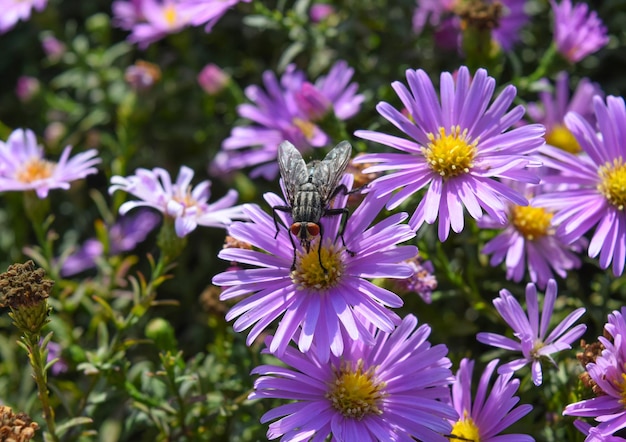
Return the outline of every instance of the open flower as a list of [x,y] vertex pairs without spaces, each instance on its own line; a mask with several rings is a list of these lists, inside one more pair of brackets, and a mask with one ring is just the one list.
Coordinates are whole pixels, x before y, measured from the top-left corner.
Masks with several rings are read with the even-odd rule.
[[554,39],[558,52],[571,63],[576,63],[588,55],[597,51],[606,45],[609,41],[606,28],[598,17],[595,11],[589,11],[588,5],[582,2],[573,7],[571,0],[563,0],[558,5],[555,0],[549,0],[554,14]]
[[599,392],[596,397],[567,405],[563,413],[565,415],[584,417],[592,417],[600,424],[593,428],[588,428],[590,437],[596,437],[597,439],[589,438],[585,440],[610,440],[614,433],[626,427],[626,408],[624,404],[624,398],[626,394],[626,308],[622,307],[621,311],[615,311],[608,316],[608,322],[605,326],[605,335],[598,338],[604,349],[594,362],[590,362],[586,366],[588,376],[595,385],[594,392]]
[[145,49],[152,43],[161,39],[167,35],[177,33],[189,24],[190,16],[181,10],[180,2],[175,0],[165,0],[161,1],[151,0],[143,0],[141,4],[141,11],[140,15],[145,21],[137,23],[133,26],[131,34],[128,38],[129,42],[138,44],[138,48]]
[[584,118],[571,111],[565,118],[566,127],[571,131],[580,145],[585,155],[574,155],[546,145],[542,151],[545,156],[543,163],[561,173],[544,176],[544,182],[558,186],[554,191],[538,196],[534,202],[539,206],[550,207],[556,211],[553,220],[559,226],[557,232],[567,242],[572,242],[584,235],[595,227],[595,231],[589,244],[588,255],[593,258],[599,255],[600,266],[604,269],[613,263],[612,269],[615,276],[623,274],[626,258],[626,188],[623,183],[626,179],[626,133],[622,128],[626,127],[626,108],[623,98],[610,96],[606,100],[606,105],[601,97],[595,96],[593,102],[601,137],[596,131]]
[[432,225],[439,216],[438,236],[441,241],[447,239],[451,228],[458,233],[464,228],[464,206],[473,218],[479,219],[484,211],[504,225],[507,218],[507,202],[522,205],[528,204],[526,198],[517,191],[501,183],[499,179],[537,183],[538,177],[526,168],[536,164],[529,156],[545,143],[542,137],[545,130],[542,125],[528,125],[509,130],[524,115],[524,108],[520,105],[507,112],[516,95],[514,86],[507,86],[489,107],[496,81],[480,68],[471,80],[468,68],[462,66],[455,80],[451,73],[441,73],[441,101],[429,77],[423,70],[407,70],[409,90],[398,81],[392,85],[410,116],[406,116],[386,102],[379,103],[376,108],[380,114],[413,139],[409,140],[378,132],[363,130],[355,132],[356,136],[398,149],[401,153],[365,154],[354,159],[358,163],[381,163],[364,169],[364,173],[396,170],[370,183],[374,192],[380,195],[387,195],[399,189],[390,199],[388,208],[393,209],[426,186],[426,193],[408,223],[416,230],[425,222]]
[[51,189],[70,189],[70,182],[81,179],[98,171],[94,166],[100,162],[95,149],[86,151],[69,158],[72,147],[68,146],[64,149],[58,162],[51,161],[44,159],[43,148],[37,145],[36,137],[31,130],[16,129],[11,134],[6,142],[0,142],[0,191],[19,191],[34,190],[39,198],[46,198]]
[[[333,440],[352,441],[382,440],[387,441],[416,440],[445,442],[451,426],[445,419],[456,420],[456,413],[448,403],[449,397],[448,386],[452,379],[446,347],[442,344],[433,346],[427,341],[431,328],[426,325],[417,326],[417,318],[409,314],[396,329],[390,333],[379,331],[374,334],[375,345],[371,346],[362,341],[345,339],[343,357],[332,356],[328,362],[318,356],[315,346],[308,353],[300,353],[290,345],[279,359],[289,367],[266,365],[255,368],[252,373],[262,375],[255,383],[255,390],[248,398],[277,398],[291,401],[264,414],[260,422],[276,421],[270,424],[267,434],[268,439],[322,441],[332,434]],[[267,346],[271,348],[273,337],[266,339]]]
[[474,399],[472,401],[472,377],[474,365],[474,360],[463,359],[457,372],[455,381],[452,386],[452,404],[461,418],[453,424],[451,442],[473,441],[488,442],[523,442],[534,441],[534,438],[528,435],[517,434],[501,435],[500,433],[527,414],[532,410],[532,406],[526,404],[515,407],[520,398],[514,396],[521,382],[517,379],[512,379],[512,374],[502,374],[498,376],[490,392],[489,391],[489,383],[498,361],[497,359],[490,362],[482,373]]
[[540,317],[537,291],[534,284],[529,283],[526,288],[527,316],[518,301],[505,289],[501,290],[498,298],[494,299],[493,303],[496,309],[508,325],[513,329],[514,335],[519,341],[500,335],[492,333],[479,333],[476,338],[479,342],[496,347],[514,351],[521,351],[523,357],[503,365],[497,370],[501,374],[511,373],[531,363],[532,378],[535,385],[541,385],[543,379],[541,360],[547,360],[557,367],[551,355],[560,351],[571,348],[571,343],[580,338],[587,328],[584,324],[580,324],[570,329],[574,324],[585,312],[585,308],[579,308],[570,314],[546,337],[552,316],[557,293],[557,283],[553,280],[549,280],[546,290],[543,309]]
[[141,168],[136,170],[136,174],[127,177],[115,176],[111,177],[110,195],[117,190],[123,190],[139,198],[139,201],[127,201],[120,206],[119,213],[124,215],[129,211],[137,207],[151,207],[174,219],[176,234],[181,238],[187,235],[198,226],[225,227],[237,219],[246,219],[240,206],[233,206],[237,199],[237,192],[232,189],[223,198],[209,204],[211,182],[206,180],[191,188],[191,181],[194,174],[192,169],[182,165],[176,182],[172,183],[169,173],[160,167],[150,170]]
[[490,265],[495,266],[505,261],[507,278],[516,282],[520,282],[528,270],[531,281],[537,284],[539,288],[545,289],[548,280],[554,277],[554,273],[564,278],[569,270],[580,267],[581,260],[578,254],[585,247],[586,243],[582,238],[570,244],[564,241],[552,221],[555,212],[546,207],[535,207],[531,198],[541,191],[541,186],[530,186],[524,183],[516,183],[511,186],[520,189],[526,189],[523,193],[531,200],[530,204],[525,206],[509,204],[507,224],[503,226],[496,220],[487,215],[478,220],[478,227],[489,229],[502,229],[502,232],[485,244],[482,253],[491,254]]
[[[243,296],[247,297],[233,307],[226,316],[227,320],[238,318],[234,324],[235,332],[252,327],[247,339],[248,346],[273,322],[282,316],[270,348],[271,352],[281,355],[298,329],[302,329],[298,341],[299,349],[306,353],[316,341],[319,360],[328,361],[330,350],[336,357],[343,353],[344,336],[372,344],[374,338],[368,328],[370,324],[386,332],[391,332],[401,318],[389,309],[400,307],[403,301],[397,295],[370,282],[374,278],[406,278],[412,275],[413,269],[401,262],[418,254],[415,246],[397,246],[415,235],[402,221],[407,217],[405,213],[398,213],[372,225],[384,205],[385,200],[368,195],[347,221],[344,234],[345,244],[340,234],[341,216],[326,216],[321,219],[322,242],[315,240],[308,252],[297,243],[295,251],[290,231],[281,226],[278,232],[273,218],[255,205],[244,205],[244,211],[252,221],[233,223],[229,229],[229,235],[256,248],[251,250],[233,248],[221,250],[219,257],[227,261],[232,261],[256,267],[217,274],[212,281],[216,285],[226,287],[221,296],[221,301]],[[285,206],[284,201],[274,194],[266,194],[265,198],[270,206]],[[286,227],[292,224],[291,216],[282,212],[278,214]],[[344,207],[347,195],[339,195],[335,200],[335,207]],[[291,271],[295,253],[297,266]]]
[[318,120],[331,112],[338,120],[344,120],[354,115],[360,108],[363,96],[356,93],[357,85],[350,82],[354,72],[344,61],[337,61],[326,76],[322,76],[313,84],[307,81],[304,73],[296,69],[294,65],[289,65],[279,82],[273,72],[267,70],[263,75],[264,89],[256,85],[248,86],[244,93],[253,104],[243,104],[238,107],[239,115],[252,121],[252,125],[234,128],[228,138],[224,140],[221,150],[213,161],[212,167],[216,172],[225,173],[251,166],[255,166],[249,175],[253,178],[261,176],[269,180],[274,179],[278,173],[276,161],[278,146],[284,140],[291,142],[302,152],[313,147],[322,147],[330,144],[330,138],[318,124]]
[[[569,74],[564,71],[557,74],[553,93],[546,90],[539,93],[540,103],[527,103],[527,114],[534,122],[543,124],[546,128],[546,143],[550,145],[572,153],[579,153],[581,149],[573,134],[566,128],[564,121],[565,115],[571,111],[576,112],[592,126],[595,126],[596,119],[594,114],[592,100],[595,95],[604,95],[598,84],[592,82],[587,78],[582,78],[578,83],[574,92],[570,97],[569,90]],[[546,87],[550,84],[544,79],[543,83]]]

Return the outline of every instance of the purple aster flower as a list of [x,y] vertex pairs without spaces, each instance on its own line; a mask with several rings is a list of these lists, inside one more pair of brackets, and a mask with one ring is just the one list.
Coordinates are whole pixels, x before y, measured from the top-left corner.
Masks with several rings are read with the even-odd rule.
[[0,35],[14,27],[19,20],[25,21],[29,19],[33,8],[37,11],[41,11],[47,6],[47,0],[5,0],[2,5],[3,7],[2,14],[0,14]]
[[563,413],[565,415],[584,417],[592,417],[600,424],[589,431],[590,435],[599,438],[594,440],[605,440],[619,430],[626,428],[626,408],[624,404],[624,397],[626,393],[626,308],[622,307],[621,311],[615,311],[608,316],[608,322],[605,326],[606,337],[602,336],[597,338],[604,347],[600,356],[586,366],[587,373],[596,386],[595,390],[599,392],[598,396],[567,405]]
[[[581,260],[578,254],[585,248],[586,242],[582,238],[570,244],[564,241],[552,221],[554,212],[545,207],[535,207],[532,202],[525,206],[509,204],[508,219],[505,225],[500,224],[498,220],[486,215],[478,220],[478,227],[485,229],[498,229],[503,231],[485,245],[481,253],[491,254],[490,265],[496,266],[505,261],[507,279],[520,283],[528,268],[528,273],[532,282],[536,283],[541,289],[545,289],[548,280],[554,277],[554,273],[564,278],[569,270],[580,267]],[[511,186],[522,190],[526,197],[530,199],[541,191],[541,186],[532,186],[522,183],[515,183]]]
[[427,187],[426,195],[419,203],[409,222],[412,228],[419,229],[424,222],[431,224],[439,217],[439,240],[444,241],[448,236],[451,228],[458,234],[464,227],[464,206],[473,218],[479,219],[484,211],[504,225],[507,218],[507,202],[525,206],[528,202],[522,194],[499,181],[501,179],[537,183],[539,178],[527,168],[538,164],[529,158],[544,142],[542,136],[545,130],[542,125],[528,125],[509,130],[524,114],[524,107],[519,105],[507,112],[516,95],[515,87],[508,85],[489,107],[495,87],[495,80],[483,69],[479,69],[471,80],[468,68],[462,66],[455,80],[451,73],[441,73],[441,100],[438,99],[432,82],[423,70],[407,70],[407,78],[410,90],[398,81],[391,84],[411,117],[406,116],[386,102],[379,103],[376,108],[380,114],[414,140],[410,140],[378,132],[363,130],[355,132],[356,136],[398,149],[401,153],[366,154],[355,159],[358,163],[382,163],[365,169],[364,173],[396,170],[372,182],[371,187],[378,195],[388,195],[399,189],[389,200],[388,208],[393,209],[422,188]]
[[141,168],[136,170],[136,174],[127,177],[115,176],[111,177],[110,195],[117,190],[123,190],[139,198],[139,201],[128,201],[122,204],[119,210],[120,214],[125,215],[128,211],[137,207],[151,207],[161,212],[165,215],[175,219],[175,230],[177,235],[182,238],[194,230],[197,226],[226,227],[235,219],[246,219],[240,206],[233,206],[237,199],[238,195],[236,191],[232,189],[222,198],[209,204],[211,182],[207,180],[203,181],[192,189],[191,182],[194,174],[193,170],[185,166],[181,166],[176,182],[172,183],[169,173],[160,167],[149,170]]
[[[447,49],[460,48],[462,43],[461,36],[464,26],[459,14],[469,7],[465,3],[454,0],[418,0],[413,17],[413,29],[417,34],[421,33],[427,24],[435,29],[435,41],[441,46]],[[515,43],[519,41],[521,28],[528,22],[528,17],[524,10],[526,0],[496,0],[501,7],[501,15],[498,19],[498,24],[492,31],[492,38],[503,50],[510,51]],[[485,5],[491,5],[497,2],[493,0],[484,0]]]
[[519,303],[507,289],[501,290],[498,298],[494,299],[493,303],[496,309],[508,325],[513,329],[514,335],[519,341],[500,335],[492,333],[478,333],[477,340],[482,343],[503,349],[522,352],[523,357],[503,365],[499,368],[498,373],[503,374],[511,373],[531,363],[533,383],[538,386],[542,384],[543,377],[541,366],[541,360],[547,360],[557,367],[551,355],[563,350],[571,349],[571,343],[580,338],[587,328],[583,323],[571,328],[574,324],[585,312],[585,308],[579,308],[570,314],[546,337],[550,323],[557,294],[557,283],[553,280],[549,280],[547,285],[541,319],[539,315],[538,295],[534,284],[530,283],[526,286],[526,302],[528,313],[527,316]]
[[63,55],[66,51],[66,45],[62,42],[52,35],[45,35],[42,40],[42,48],[49,60],[54,61],[58,61]]
[[146,21],[134,25],[131,33],[128,38],[129,42],[137,44],[140,49],[145,49],[152,43],[161,39],[170,34],[177,33],[189,24],[190,16],[183,12],[180,7],[180,2],[176,0],[163,0],[162,2],[154,0],[143,0],[141,6],[141,15]]
[[275,75],[270,70],[263,73],[264,90],[257,86],[248,86],[245,91],[247,98],[255,104],[243,104],[238,107],[239,115],[250,120],[256,124],[244,127],[235,127],[228,138],[222,143],[222,151],[218,153],[211,167],[219,172],[224,173],[255,165],[249,176],[253,178],[261,176],[269,180],[274,179],[278,173],[278,167],[276,161],[278,146],[284,140],[291,141],[302,153],[313,147],[320,147],[330,145],[330,137],[315,123],[320,117],[332,111],[337,119],[343,120],[352,117],[359,109],[364,96],[356,94],[357,87],[356,83],[350,83],[354,70],[342,61],[338,61],[331,69],[328,75],[320,78],[313,84],[306,81],[305,74],[293,65],[288,66],[279,83]]
[[557,211],[552,221],[559,226],[557,233],[561,234],[564,241],[573,242],[595,227],[595,231],[589,244],[588,255],[593,258],[599,255],[600,266],[605,270],[613,261],[613,272],[616,277],[622,274],[626,260],[626,192],[623,184],[626,179],[626,133],[623,129],[626,125],[626,110],[623,98],[610,96],[606,100],[606,105],[601,97],[595,96],[593,102],[601,136],[597,135],[596,130],[581,116],[571,111],[565,118],[565,125],[573,134],[586,155],[574,155],[546,145],[542,152],[547,156],[542,160],[544,164],[560,172],[558,175],[548,175],[544,177],[544,182],[563,186],[554,191],[538,196],[535,201],[537,205],[550,207]]
[[606,28],[598,17],[595,11],[589,11],[589,6],[585,3],[580,3],[573,7],[571,0],[563,0],[558,5],[555,0],[549,0],[554,13],[554,39],[558,52],[571,63],[575,63],[605,46],[609,40]]
[[[362,341],[345,338],[343,357],[332,356],[329,361],[319,357],[314,344],[310,352],[302,353],[289,346],[279,359],[289,367],[266,365],[255,368],[252,373],[261,375],[255,383],[255,390],[248,399],[267,398],[285,399],[291,401],[264,414],[261,418],[262,423],[274,420],[267,433],[267,439],[324,441],[332,434],[332,440],[368,441],[373,440],[396,441],[404,440],[447,441],[443,434],[449,433],[451,427],[447,420],[456,419],[456,413],[448,403],[449,397],[449,385],[452,379],[446,347],[441,344],[433,346],[427,341],[430,331],[428,324],[417,327],[417,318],[409,314],[395,330],[389,333],[380,331],[374,333],[375,345],[368,345]],[[275,338],[269,337],[265,342],[271,348]]]
[[[233,328],[238,332],[252,327],[247,339],[248,346],[275,320],[282,316],[270,348],[271,352],[281,355],[298,329],[303,329],[297,342],[301,351],[308,352],[313,341],[317,343],[318,357],[325,362],[329,357],[329,348],[335,356],[341,356],[343,349],[343,336],[372,343],[374,338],[368,328],[370,323],[386,332],[391,332],[401,318],[389,309],[402,306],[402,300],[395,294],[368,281],[374,278],[408,278],[414,271],[402,261],[417,255],[416,246],[398,246],[398,244],[414,237],[414,233],[406,224],[400,224],[407,216],[403,213],[398,213],[372,225],[384,205],[384,199],[368,195],[347,221],[344,234],[345,246],[339,234],[341,216],[322,217],[321,224],[324,238],[318,253],[319,240],[314,241],[308,252],[296,241],[297,255],[295,270],[291,271],[294,255],[293,242],[288,229],[281,226],[277,234],[274,219],[255,205],[244,205],[244,210],[251,222],[233,223],[229,229],[229,236],[252,245],[257,250],[227,249],[220,251],[219,258],[255,267],[218,274],[213,280],[214,285],[226,287],[221,296],[222,301],[247,295],[245,299],[233,307],[226,316],[227,321],[238,317]],[[267,193],[265,199],[271,207],[286,204],[278,195]],[[277,214],[286,227],[293,223],[290,214],[281,212]],[[335,207],[345,207],[346,195],[335,197]]]
[[[159,222],[159,216],[152,212],[144,210],[132,215],[123,216],[114,224],[108,230],[108,256],[114,256],[132,250],[140,243],[145,240],[147,236],[156,226]],[[62,265],[60,274],[64,277],[71,276],[96,266],[96,259],[103,257],[106,251],[103,243],[96,238],[88,238],[78,251],[64,259]]]
[[519,379],[512,379],[512,374],[499,375],[489,393],[489,383],[498,361],[497,359],[490,362],[482,373],[473,402],[471,390],[474,361],[463,359],[457,372],[455,381],[452,386],[452,404],[461,418],[453,424],[451,441],[510,442],[519,442],[534,441],[534,438],[528,435],[517,434],[501,435],[500,433],[527,414],[532,410],[532,406],[526,404],[515,407],[520,399],[514,395],[518,389],[520,383]]
[[[572,153],[579,153],[581,149],[578,143],[570,131],[565,127],[564,120],[566,114],[571,111],[576,112],[591,125],[595,127],[596,121],[593,110],[592,99],[595,95],[604,95],[598,84],[592,82],[587,78],[581,78],[571,98],[569,92],[569,75],[564,71],[557,75],[553,93],[544,89],[539,95],[540,103],[528,103],[527,108],[528,115],[534,122],[543,124],[546,128],[546,143]],[[543,84],[549,88],[549,83],[544,79]]]
[[181,11],[190,17],[189,23],[194,26],[198,26],[205,25],[205,31],[210,32],[212,28],[227,11],[241,2],[249,2],[252,0],[179,0]]
[[43,148],[37,145],[36,137],[31,130],[16,129],[11,134],[6,142],[0,142],[0,191],[21,191],[34,190],[39,198],[46,198],[50,190],[60,188],[66,190],[70,188],[70,182],[80,179],[97,172],[95,165],[99,163],[100,159],[96,157],[97,151],[93,149],[77,154],[73,158],[69,158],[72,147],[68,146],[64,149],[58,162],[51,161],[44,159]]

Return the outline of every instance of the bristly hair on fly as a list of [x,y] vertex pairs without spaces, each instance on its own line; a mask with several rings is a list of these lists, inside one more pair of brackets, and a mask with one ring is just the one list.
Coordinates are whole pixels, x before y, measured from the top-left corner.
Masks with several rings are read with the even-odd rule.
[[346,207],[340,208],[330,208],[329,204],[335,197],[342,192],[346,194],[350,193],[345,185],[339,183],[346,169],[351,156],[352,148],[349,142],[343,140],[329,152],[323,160],[316,160],[306,163],[294,145],[287,141],[283,141],[278,148],[278,162],[288,205],[273,207],[273,216],[276,227],[275,239],[279,232],[277,211],[287,212],[292,215],[293,222],[289,229],[289,236],[294,249],[294,257],[291,270],[295,269],[296,255],[296,247],[293,236],[298,238],[302,247],[309,253],[312,240],[316,237],[320,236],[320,245],[318,251],[320,266],[326,272],[321,260],[321,243],[323,236],[323,229],[319,219],[326,216],[347,216],[342,222],[339,234],[345,247],[343,232],[349,211]]

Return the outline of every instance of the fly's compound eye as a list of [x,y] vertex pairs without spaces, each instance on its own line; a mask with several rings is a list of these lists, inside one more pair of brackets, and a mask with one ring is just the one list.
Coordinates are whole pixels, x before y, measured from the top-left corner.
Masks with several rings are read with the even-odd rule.
[[290,228],[291,233],[298,238],[302,227],[301,223],[297,222],[299,223],[293,223]]
[[[302,238],[307,239],[318,236],[320,233],[320,226],[316,223],[302,223],[298,222],[292,224],[290,228],[291,233],[298,238]],[[303,224],[305,225],[303,231]]]
[[318,224],[312,223],[307,223],[306,229],[309,236],[310,237],[315,237],[319,235],[320,233],[320,228]]

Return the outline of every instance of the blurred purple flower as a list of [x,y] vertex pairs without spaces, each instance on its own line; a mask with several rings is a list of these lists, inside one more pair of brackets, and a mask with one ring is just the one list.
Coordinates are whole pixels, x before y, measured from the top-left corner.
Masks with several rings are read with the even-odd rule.
[[[217,274],[212,281],[215,285],[226,287],[219,298],[224,301],[245,296],[226,316],[227,321],[237,318],[233,329],[238,332],[252,327],[247,339],[248,346],[274,321],[282,316],[270,348],[270,352],[281,355],[298,329],[302,329],[298,342],[300,351],[307,352],[315,341],[319,359],[327,362],[330,352],[339,357],[343,351],[343,336],[372,343],[374,338],[368,328],[370,323],[388,333],[401,319],[390,308],[400,307],[403,301],[397,295],[370,282],[374,278],[408,278],[414,271],[402,261],[417,255],[416,246],[398,246],[415,235],[406,224],[400,224],[407,216],[403,213],[395,214],[373,225],[384,204],[384,199],[368,195],[348,219],[345,228],[345,246],[339,235],[341,216],[323,217],[321,223],[324,238],[318,253],[319,240],[314,242],[308,252],[298,244],[295,269],[291,271],[294,255],[293,242],[289,229],[279,228],[278,236],[273,218],[255,205],[245,205],[244,209],[251,221],[234,223],[229,227],[229,236],[252,245],[252,250],[231,248],[222,250],[218,256],[222,259],[246,264],[255,267]],[[268,193],[263,197],[271,207],[286,204],[276,194]],[[293,219],[286,213],[278,212],[283,225],[290,226]],[[335,207],[344,207],[348,195],[340,195],[335,198]]]
[[519,379],[512,379],[512,374],[499,375],[489,393],[489,382],[499,360],[492,360],[487,366],[482,374],[473,401],[472,397],[472,377],[474,365],[474,361],[464,358],[460,362],[455,381],[452,386],[452,403],[460,419],[453,424],[451,441],[510,442],[531,442],[535,440],[532,436],[520,434],[501,435],[500,433],[530,412],[533,406],[526,404],[513,407],[520,399],[514,395],[517,391],[520,383]]
[[[108,256],[114,256],[132,250],[140,243],[145,240],[147,236],[158,224],[160,219],[159,216],[152,212],[144,210],[139,211],[135,214],[123,216],[114,224],[108,230]],[[61,273],[62,277],[67,277],[95,267],[97,258],[102,258],[105,254],[105,248],[102,242],[95,238],[88,238],[79,250],[65,259],[62,264]]]
[[[604,94],[598,84],[592,82],[587,78],[581,78],[571,98],[569,92],[569,77],[567,72],[563,71],[557,75],[554,87],[554,92],[542,91],[539,95],[540,103],[527,103],[527,114],[534,122],[543,124],[546,128],[546,143],[572,153],[579,153],[581,149],[573,134],[565,127],[564,120],[566,114],[571,111],[576,112],[594,128],[596,121],[593,109],[592,98],[596,95],[603,96]],[[543,84],[547,87],[550,83],[543,79]]]
[[598,17],[595,11],[590,11],[589,6],[585,3],[580,3],[573,7],[571,0],[563,0],[558,5],[555,0],[549,0],[554,14],[554,41],[557,47],[558,52],[571,63],[575,63],[589,55],[599,50],[607,44],[609,40],[606,28]]
[[20,76],[17,80],[15,91],[18,98],[21,102],[27,102],[34,98],[40,90],[41,86],[40,82],[37,78],[29,76]]
[[49,190],[59,188],[66,190],[70,188],[70,182],[80,179],[97,172],[95,165],[100,163],[100,159],[96,157],[97,151],[93,149],[80,153],[70,159],[71,146],[66,147],[57,163],[44,159],[43,148],[37,145],[36,137],[30,129],[16,129],[11,134],[6,142],[0,142],[0,192],[9,191],[21,191],[34,190],[39,198],[43,199],[47,197]]
[[432,300],[431,296],[433,291],[437,288],[437,280],[434,274],[434,267],[430,261],[425,261],[420,255],[403,262],[413,268],[414,274],[408,278],[404,279],[394,280],[394,285],[402,291],[418,294],[424,302],[430,304]]
[[128,39],[132,43],[136,43],[140,49],[145,49],[152,43],[157,41],[170,34],[177,33],[189,24],[190,16],[185,12],[181,10],[180,2],[177,0],[163,0],[162,2],[154,0],[143,0],[141,4],[141,16],[146,20],[135,24]]
[[189,17],[189,23],[194,26],[198,26],[205,25],[205,31],[210,32],[212,28],[227,11],[241,2],[249,2],[252,0],[179,0],[181,12]]
[[626,189],[624,185],[626,181],[626,130],[626,109],[623,98],[610,96],[605,101],[597,95],[593,101],[600,134],[581,116],[573,112],[568,113],[565,119],[566,126],[573,134],[586,155],[575,155],[546,145],[542,151],[545,156],[542,160],[545,166],[555,169],[559,174],[546,175],[543,179],[546,183],[561,186],[551,192],[540,195],[534,200],[535,204],[556,210],[553,221],[558,227],[557,233],[567,242],[573,242],[595,227],[595,231],[589,244],[588,252],[590,257],[594,258],[599,255],[600,266],[604,269],[613,263],[613,275],[618,276],[623,273],[626,260]]
[[539,315],[539,305],[537,292],[534,284],[530,283],[526,286],[526,303],[528,314],[527,316],[519,303],[507,289],[500,290],[500,296],[493,301],[495,308],[508,325],[513,329],[514,335],[519,341],[500,335],[492,333],[478,333],[477,340],[482,343],[507,350],[522,352],[523,357],[503,365],[498,370],[498,374],[505,374],[512,373],[531,363],[532,379],[536,386],[541,385],[543,380],[541,365],[542,359],[550,362],[556,367],[552,354],[571,348],[571,343],[580,338],[586,329],[586,325],[580,324],[572,328],[574,324],[585,312],[585,308],[579,308],[571,313],[546,337],[552,316],[557,294],[557,283],[553,280],[549,280],[547,285],[541,319]]
[[451,230],[461,232],[464,226],[464,207],[474,219],[480,218],[484,211],[504,225],[507,218],[507,202],[522,205],[528,204],[526,198],[517,191],[501,183],[500,179],[536,183],[540,180],[528,167],[540,164],[530,157],[544,142],[542,125],[527,125],[509,130],[524,115],[524,108],[520,105],[507,112],[516,95],[514,86],[506,86],[489,107],[495,88],[495,80],[483,69],[479,69],[471,80],[468,68],[462,66],[455,79],[450,72],[441,73],[441,100],[424,70],[407,70],[408,90],[401,82],[394,82],[392,86],[410,115],[406,116],[386,102],[379,103],[376,108],[380,114],[412,139],[408,140],[383,133],[366,130],[355,131],[356,136],[395,148],[402,153],[365,154],[354,159],[354,163],[381,163],[364,169],[365,173],[396,170],[373,181],[369,186],[379,195],[393,194],[387,205],[391,210],[426,186],[426,196],[420,201],[408,224],[417,231],[424,222],[431,224],[439,217],[438,237],[442,241],[446,240]]
[[[462,43],[462,32],[463,24],[459,14],[459,7],[464,4],[456,0],[418,0],[413,17],[413,31],[420,35],[428,24],[435,29],[435,40],[437,44],[446,49],[460,48]],[[486,0],[485,3],[490,4],[498,2],[502,7],[502,15],[499,19],[498,26],[492,30],[492,39],[505,51],[510,51],[514,45],[520,38],[520,29],[530,20],[524,10],[526,0]]]
[[[449,434],[451,427],[448,421],[456,418],[456,413],[448,403],[452,374],[445,344],[432,346],[427,340],[431,330],[428,325],[417,326],[416,316],[408,315],[395,330],[389,333],[374,331],[374,346],[344,337],[344,354],[340,357],[332,355],[329,361],[319,358],[314,344],[310,352],[302,353],[289,346],[279,358],[286,366],[262,365],[251,372],[262,376],[255,381],[255,391],[249,395],[249,399],[270,398],[284,399],[290,402],[265,413],[261,418],[261,423],[277,420],[270,424],[267,439],[324,441],[332,434],[331,440],[335,441],[449,441],[443,434]],[[269,337],[265,342],[270,348],[275,338]]]
[[327,75],[319,78],[313,85],[305,80],[305,74],[293,65],[289,65],[279,82],[271,71],[264,72],[263,79],[265,90],[255,85],[247,87],[245,91],[247,98],[255,104],[243,104],[238,107],[239,116],[250,120],[255,124],[244,127],[235,127],[228,138],[222,144],[222,149],[215,158],[211,167],[218,173],[223,174],[250,166],[255,166],[249,174],[253,178],[261,176],[269,180],[274,179],[278,173],[276,161],[278,145],[284,140],[291,141],[302,153],[312,147],[322,147],[328,145],[331,140],[316,123],[321,114],[333,112],[335,117],[341,120],[348,119],[358,112],[364,97],[356,93],[358,88],[357,83],[350,83],[354,70],[343,61],[337,61]]
[[55,61],[59,60],[65,52],[66,48],[65,44],[52,35],[46,35],[42,40],[42,47],[46,55],[50,60]]
[[582,238],[571,243],[565,242],[552,221],[554,214],[548,207],[535,207],[531,198],[541,192],[542,186],[532,186],[522,183],[515,183],[510,186],[520,191],[532,201],[527,206],[509,205],[507,224],[503,225],[497,220],[488,215],[484,215],[476,222],[481,229],[492,229],[503,230],[486,244],[481,253],[491,255],[490,264],[495,267],[505,260],[506,270],[506,278],[520,283],[527,270],[531,281],[537,284],[541,289],[545,289],[548,280],[554,277],[554,273],[563,278],[567,275],[567,271],[578,267],[582,264],[579,254],[586,245],[586,241]]
[[[61,345],[52,341],[49,341],[47,347],[48,355],[47,353],[46,365],[58,357],[58,359],[49,369],[53,375],[57,376],[68,371],[69,367],[68,363],[63,359],[61,354],[62,350]],[[43,340],[44,339],[40,340],[40,345]]]
[[626,394],[626,307],[622,307],[621,311],[614,311],[608,317],[608,322],[604,327],[605,335],[598,338],[604,349],[594,362],[588,363],[586,367],[587,374],[602,394],[595,397],[567,405],[563,413],[565,415],[594,418],[600,424],[589,431],[590,436],[597,438],[585,440],[610,440],[614,433],[626,427],[626,410],[624,406],[624,398]]
[[4,33],[16,25],[19,20],[25,21],[29,19],[33,8],[37,11],[42,11],[46,6],[48,0],[5,0],[2,5],[2,12],[0,15],[0,34]]
[[207,94],[211,95],[215,95],[222,91],[227,86],[230,81],[230,77],[218,66],[212,63],[205,66],[200,72],[197,77],[198,83]]
[[117,190],[123,190],[141,199],[137,201],[127,201],[120,206],[119,213],[124,216],[128,211],[138,207],[151,207],[174,219],[176,234],[182,238],[194,230],[197,226],[226,227],[235,219],[247,219],[240,206],[233,206],[238,196],[236,191],[232,189],[223,198],[209,204],[211,182],[207,180],[203,181],[192,189],[191,182],[194,174],[193,170],[185,166],[181,166],[176,182],[172,183],[169,173],[160,167],[150,170],[141,168],[136,170],[135,174],[127,177],[115,176],[111,177],[110,195]]
[[314,3],[310,8],[309,12],[309,16],[312,22],[317,23],[321,22],[329,16],[335,13],[335,9],[332,5],[323,3]]

